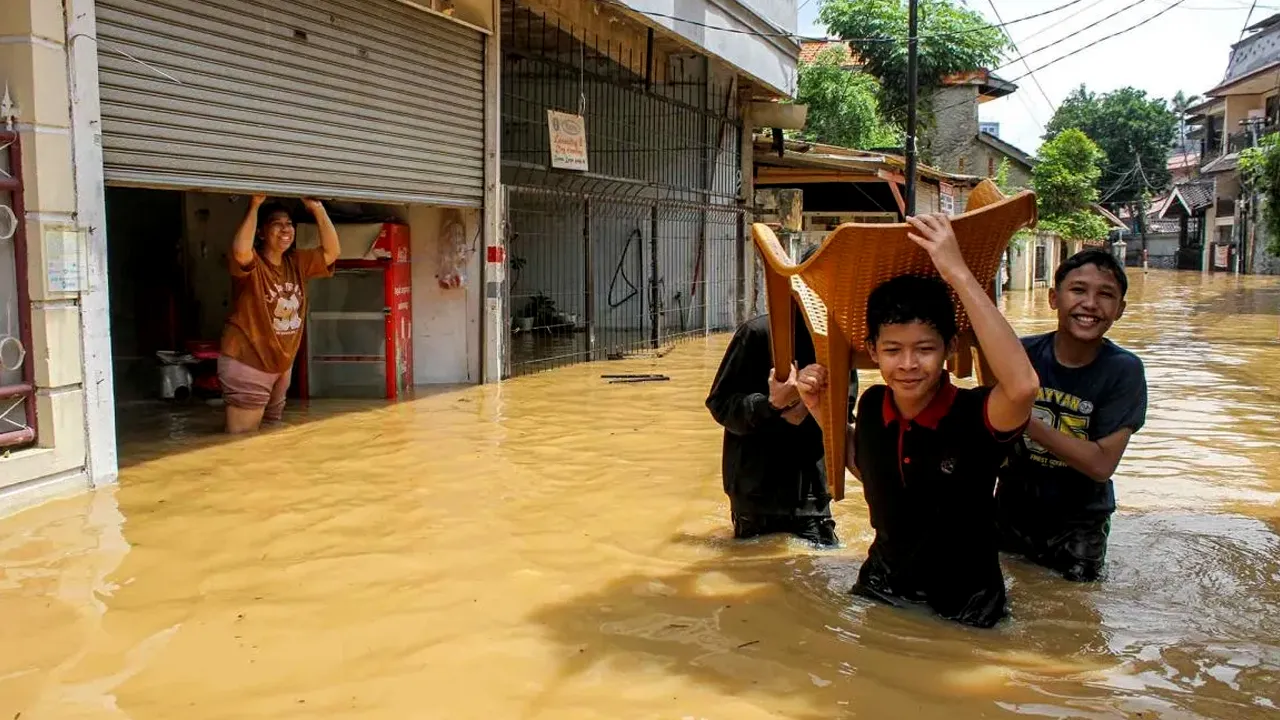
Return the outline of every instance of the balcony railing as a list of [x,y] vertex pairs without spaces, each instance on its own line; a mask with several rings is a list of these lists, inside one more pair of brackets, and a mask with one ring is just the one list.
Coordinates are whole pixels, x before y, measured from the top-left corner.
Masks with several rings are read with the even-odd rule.
[[1199,161],[1202,166],[1209,163],[1218,158],[1222,155],[1222,148],[1220,140],[1216,139],[1216,141],[1211,143],[1202,141],[1200,157]]
[[1272,123],[1258,127],[1256,131],[1245,129],[1229,135],[1227,139],[1227,153],[1238,153],[1254,145],[1254,137],[1260,140],[1266,136],[1280,131],[1280,123]]
[[1227,154],[1238,153],[1247,148],[1252,146],[1252,133],[1248,131],[1239,131],[1228,136],[1227,141]]

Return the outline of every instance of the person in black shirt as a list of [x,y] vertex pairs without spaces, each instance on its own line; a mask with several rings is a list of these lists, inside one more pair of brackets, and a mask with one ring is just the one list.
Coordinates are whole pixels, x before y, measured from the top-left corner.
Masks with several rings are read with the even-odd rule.
[[[725,428],[722,455],[722,478],[724,491],[729,498],[735,538],[744,539],[775,533],[788,533],[820,546],[836,547],[839,543],[831,513],[821,429],[799,397],[794,367],[786,381],[778,381],[773,370],[768,317],[763,315],[742,323],[729,343],[705,403],[714,419]],[[794,355],[800,367],[814,362],[814,346],[798,306],[793,301]],[[856,393],[856,371],[851,374],[851,396]],[[811,248],[802,259],[806,259],[816,248]]]
[[[847,464],[862,484],[875,536],[852,592],[899,607],[909,601],[926,603],[939,616],[977,627],[991,627],[1008,613],[995,520],[994,492],[997,471],[1027,423],[1038,388],[1036,376],[1013,331],[964,262],[946,214],[912,217],[910,238],[928,251],[936,268],[962,302],[997,382],[993,387],[957,389],[944,368],[945,359],[955,351],[956,312],[946,285],[936,279],[905,276],[886,281],[871,293],[867,306],[868,348],[886,384],[869,387],[859,402]],[[796,380],[806,406],[815,407],[826,378],[825,369],[817,365],[800,371]]]
[[1057,331],[1022,339],[1042,386],[1025,436],[1001,473],[997,493],[1004,549],[1055,570],[1073,582],[1099,580],[1105,561],[1111,516],[1116,507],[1112,477],[1132,435],[1141,429],[1146,419],[1147,388],[1142,360],[1105,338],[1105,334],[1123,313],[1128,282],[1123,269],[1111,254],[1101,250],[1086,250],[1068,259],[1058,268],[1048,302],[1058,313]]

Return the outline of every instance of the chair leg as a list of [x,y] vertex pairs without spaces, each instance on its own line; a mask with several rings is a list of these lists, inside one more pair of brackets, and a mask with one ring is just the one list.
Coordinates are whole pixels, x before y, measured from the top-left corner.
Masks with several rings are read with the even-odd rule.
[[772,271],[768,264],[764,264],[763,271],[766,284],[766,301],[769,313],[770,340],[775,370],[781,380],[785,380],[790,370],[794,354],[794,316],[790,282],[789,278]]
[[819,419],[823,427],[826,471],[829,491],[834,501],[842,500],[845,496],[846,427],[848,423],[849,399],[849,380],[852,363],[852,348],[833,317],[829,317],[827,342],[823,354],[818,356],[828,370],[828,381],[825,398],[820,409],[823,416]]
[[959,338],[957,344],[957,349],[953,374],[959,378],[967,378],[973,375],[973,344],[968,332]]

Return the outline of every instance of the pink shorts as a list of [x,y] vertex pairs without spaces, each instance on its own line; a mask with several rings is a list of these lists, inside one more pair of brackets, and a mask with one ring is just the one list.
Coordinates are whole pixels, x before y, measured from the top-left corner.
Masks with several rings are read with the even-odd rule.
[[286,399],[286,393],[291,381],[292,368],[283,373],[277,374],[267,373],[222,354],[218,360],[218,375],[224,399],[227,404],[241,409],[264,409],[263,420],[277,421],[281,419]]

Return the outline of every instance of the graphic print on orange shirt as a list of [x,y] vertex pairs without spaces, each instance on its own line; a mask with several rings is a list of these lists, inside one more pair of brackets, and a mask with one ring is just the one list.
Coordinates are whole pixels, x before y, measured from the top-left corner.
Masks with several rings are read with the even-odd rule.
[[292,282],[286,282],[282,284],[275,283],[267,289],[266,303],[271,309],[272,325],[273,329],[278,336],[286,336],[296,334],[301,329],[302,319],[300,314],[301,302],[301,289]]

